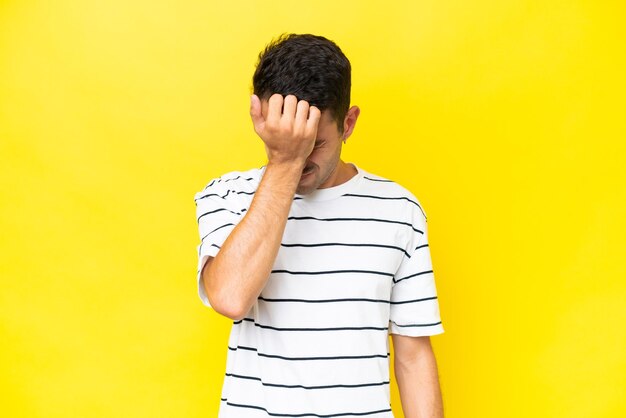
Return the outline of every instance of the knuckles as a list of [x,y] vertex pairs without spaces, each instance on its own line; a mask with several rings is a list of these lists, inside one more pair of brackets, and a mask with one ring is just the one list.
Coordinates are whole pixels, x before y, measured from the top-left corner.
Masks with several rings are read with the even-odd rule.
[[[291,94],[284,96],[278,93],[274,93],[268,98],[269,112],[279,112],[279,117],[266,118],[262,127],[255,124],[254,127],[255,132],[268,144],[277,141],[293,139],[297,142],[304,141],[315,135],[308,125],[308,119],[312,118],[319,119],[321,112],[316,106],[310,106],[307,100],[299,100],[295,95]],[[295,106],[295,115],[288,117],[283,114],[285,105]],[[249,111],[253,116],[253,109]]]
[[283,102],[283,97],[282,95],[278,93],[275,93],[271,95],[268,101],[268,102],[272,103],[273,102]]

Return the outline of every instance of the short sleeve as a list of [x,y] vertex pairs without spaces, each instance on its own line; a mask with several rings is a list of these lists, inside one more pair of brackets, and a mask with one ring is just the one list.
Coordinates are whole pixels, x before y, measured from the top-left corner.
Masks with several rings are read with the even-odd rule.
[[197,270],[197,278],[198,294],[204,305],[211,307],[201,280],[201,272],[208,258],[216,256],[225,240],[247,211],[237,194],[253,194],[238,190],[235,182],[225,182],[221,178],[212,180],[203,190],[195,194],[196,213],[200,242],[197,248],[198,259]]
[[407,251],[411,256],[404,258],[393,279],[391,295],[389,333],[410,336],[426,336],[440,334],[444,332],[440,314],[436,287],[429,246],[426,218],[421,211],[420,214],[414,217],[412,238]]

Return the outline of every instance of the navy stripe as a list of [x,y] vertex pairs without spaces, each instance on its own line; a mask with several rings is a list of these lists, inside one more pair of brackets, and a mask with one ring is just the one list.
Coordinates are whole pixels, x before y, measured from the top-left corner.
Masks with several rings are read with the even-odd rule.
[[362,247],[368,247],[385,248],[394,249],[403,252],[407,257],[411,257],[403,248],[395,246],[389,245],[378,244],[358,243],[328,243],[306,244],[287,244],[281,243],[281,246],[286,247],[312,247],[335,246]]
[[[222,249],[221,248],[220,246],[215,244],[211,244],[210,247],[214,247],[218,249]],[[205,243],[201,243],[201,247],[203,244]]]
[[342,327],[320,328],[290,328],[274,327],[257,323],[251,318],[243,318],[242,320],[234,321],[233,324],[238,324],[245,320],[249,322],[253,322],[255,326],[264,329],[269,329],[279,331],[333,331],[356,330],[370,330],[387,331],[389,327],[372,327],[368,326],[364,327]]
[[226,194],[222,196],[221,196],[218,194],[213,193],[205,195],[195,199],[195,200],[197,204],[197,201],[205,198],[215,196],[219,197],[223,199],[229,195],[231,191],[232,190],[228,190]]
[[310,390],[319,389],[342,388],[353,388],[373,386],[378,386],[387,385],[391,382],[387,381],[373,383],[353,384],[345,384],[327,385],[315,386],[293,385],[288,385],[272,383],[263,382],[261,378],[253,376],[240,375],[231,373],[225,373],[226,376],[235,378],[253,380],[260,381],[263,386],[275,387],[284,388],[298,388]]
[[[234,178],[231,178],[223,180],[224,183],[227,182],[239,179],[242,177],[240,176],[238,176]],[[250,181],[255,180],[254,178],[245,178],[244,181]],[[222,181],[221,177],[220,180],[221,181]]]
[[394,283],[397,283],[403,280],[404,280],[421,275],[431,273],[433,273],[433,270],[427,270],[429,271],[424,271],[413,274],[398,280],[393,279]]
[[402,304],[418,302],[424,301],[437,299],[437,296],[434,296],[425,298],[411,300],[401,301],[390,301],[391,304]]
[[394,183],[393,182],[393,181],[386,179],[380,179],[372,178],[365,176],[363,176],[363,178],[371,181],[384,182]]
[[[202,242],[199,247],[198,250],[198,256],[202,255],[201,254],[201,250],[204,244],[204,242]],[[218,249],[221,249],[221,247],[215,244],[211,244],[210,247],[214,247]],[[196,272],[199,273],[199,271]]]
[[237,351],[238,349],[257,352],[258,356],[269,358],[275,358],[283,360],[297,361],[320,360],[337,360],[354,359],[377,358],[385,358],[389,357],[389,352],[387,355],[377,354],[370,355],[352,356],[339,356],[317,357],[289,357],[272,354],[263,353],[259,352],[257,348],[237,345],[235,348],[228,346],[228,349],[232,351]]
[[[226,179],[220,178],[212,180],[203,190],[205,190],[212,186],[215,183],[225,182],[224,183],[235,180],[242,178],[240,177],[242,176],[238,176],[234,178]],[[246,178],[242,180],[249,181],[256,180],[253,178]]]
[[212,211],[206,212],[202,214],[197,218],[197,223],[203,217],[210,214],[219,212],[224,211],[237,215],[242,215],[242,213],[229,210],[224,208],[220,208]]
[[259,296],[258,299],[259,300],[267,302],[291,302],[314,303],[323,303],[346,302],[365,302],[386,303],[390,303],[390,300],[379,299],[357,298],[326,299],[316,300],[305,299],[285,298],[275,299],[277,298],[267,298]]
[[416,202],[406,197],[397,197],[383,196],[369,195],[357,194],[348,193],[341,195],[344,197],[355,197],[370,198],[384,200],[405,200],[415,205],[419,208],[421,208],[421,206]]
[[414,249],[417,250],[421,248],[427,247],[430,245],[428,244],[424,244],[419,246],[418,246]]
[[394,321],[390,321],[393,322],[396,326],[401,327],[420,327],[433,326],[438,325],[442,323],[441,321],[435,323],[423,324],[410,324],[402,325],[398,324]]
[[324,303],[347,302],[369,302],[380,303],[401,304],[417,302],[430,300],[437,299],[437,296],[429,297],[418,299],[402,301],[393,301],[381,299],[355,298],[327,299],[315,300],[305,299],[283,298],[278,299],[274,298],[266,298],[259,296],[258,300],[266,302],[288,302],[311,303]]
[[399,224],[411,227],[414,231],[423,234],[424,232],[413,227],[411,223],[384,219],[370,218],[317,218],[309,216],[305,216],[301,217],[292,216],[287,218],[290,220],[304,220],[327,221],[365,221],[378,222]]
[[202,236],[201,241],[205,241],[203,240],[208,237],[211,234],[225,227],[230,226],[235,226],[234,224],[230,223],[222,225],[208,233],[203,237]]
[[330,414],[321,415],[313,413],[290,414],[280,413],[274,413],[269,411],[265,408],[258,406],[253,405],[237,404],[226,401],[228,400],[223,398],[220,400],[225,401],[227,405],[236,407],[256,409],[261,410],[271,416],[290,417],[302,417],[311,416],[321,418],[328,418],[348,416],[362,416],[375,414],[380,413],[385,413],[393,411],[389,407],[389,409],[365,412],[348,412],[344,413]]
[[380,196],[368,195],[356,194],[346,193],[348,194],[343,194],[342,197],[355,197],[368,198],[384,200],[405,200],[417,206],[425,217],[427,217],[426,216],[421,207],[418,203],[406,197],[390,197]]
[[195,199],[196,203],[199,200],[209,197],[215,196],[219,197],[223,199],[227,197],[231,191],[232,192],[236,194],[254,195],[256,191],[248,192],[242,191],[228,190],[226,194],[222,196],[218,194],[213,193],[201,196],[201,197]]
[[394,273],[381,272],[377,271],[361,270],[341,270],[319,271],[300,271],[278,270],[272,270],[271,273],[284,273],[294,275],[317,275],[330,274],[353,273],[363,273],[379,275],[394,277]]

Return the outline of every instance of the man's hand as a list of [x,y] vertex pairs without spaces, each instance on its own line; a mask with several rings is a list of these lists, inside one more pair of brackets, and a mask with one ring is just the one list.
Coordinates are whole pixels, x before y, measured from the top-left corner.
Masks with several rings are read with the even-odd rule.
[[294,163],[303,167],[306,159],[312,152],[314,145],[321,113],[317,107],[309,105],[307,101],[297,99],[295,95],[288,95],[284,98],[279,94],[273,94],[269,99],[268,104],[267,117],[263,116],[260,98],[255,95],[251,96],[250,114],[256,132],[265,144],[269,163],[275,164]]
[[278,93],[269,98],[267,114],[264,118],[259,97],[254,94],[251,99],[250,113],[256,132],[265,143],[269,161],[252,201],[249,209],[224,242],[215,258],[209,259],[202,273],[202,278],[211,306],[218,312],[234,320],[242,320],[251,309],[268,280],[279,249],[290,209],[306,160],[313,150],[321,113],[319,109],[291,95],[284,98]]

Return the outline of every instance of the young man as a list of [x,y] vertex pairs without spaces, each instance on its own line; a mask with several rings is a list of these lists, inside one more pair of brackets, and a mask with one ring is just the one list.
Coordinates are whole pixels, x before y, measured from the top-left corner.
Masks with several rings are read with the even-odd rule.
[[263,167],[242,172],[232,172],[213,180],[195,196],[201,243],[198,248],[198,290],[203,303],[233,320],[219,418],[302,417],[392,417],[389,388],[389,333],[394,345],[394,366],[405,418],[443,417],[436,362],[428,336],[443,333],[428,243],[426,216],[417,198],[401,186],[340,159],[342,145],[353,132],[360,111],[357,106],[350,107],[351,65],[337,45],[318,35],[285,35],[269,44],[260,55],[253,82],[250,112],[255,132],[265,144],[268,161]]

